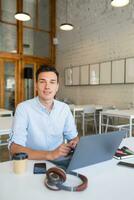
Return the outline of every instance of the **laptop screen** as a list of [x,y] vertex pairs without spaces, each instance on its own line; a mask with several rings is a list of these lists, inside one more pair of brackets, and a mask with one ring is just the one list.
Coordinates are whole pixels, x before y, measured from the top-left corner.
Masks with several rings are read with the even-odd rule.
[[112,158],[119,146],[122,140],[126,135],[126,132],[124,131],[113,131],[115,132],[103,133],[104,134],[90,135],[81,137],[79,142],[75,150],[68,167],[67,170],[68,171],[69,171],[83,167],[94,164],[111,159],[113,159]]

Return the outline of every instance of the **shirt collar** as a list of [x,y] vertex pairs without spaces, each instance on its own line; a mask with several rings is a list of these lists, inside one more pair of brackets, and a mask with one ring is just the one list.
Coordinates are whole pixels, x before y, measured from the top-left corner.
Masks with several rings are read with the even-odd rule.
[[[37,95],[36,100],[37,102],[40,107],[44,112],[44,109],[47,113],[48,111],[45,106],[41,103],[38,96]],[[54,99],[53,101],[53,106],[51,112],[54,108],[55,110],[56,105],[56,101]]]

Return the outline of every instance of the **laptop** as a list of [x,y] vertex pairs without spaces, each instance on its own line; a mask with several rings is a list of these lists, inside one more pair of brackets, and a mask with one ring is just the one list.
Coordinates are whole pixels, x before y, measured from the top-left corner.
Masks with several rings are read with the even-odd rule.
[[122,140],[126,135],[126,132],[124,131],[114,131],[112,132],[94,135],[82,136],[79,141],[74,151],[71,155],[54,160],[53,163],[62,168],[67,172],[80,168],[91,165],[101,162],[111,159],[112,159]]

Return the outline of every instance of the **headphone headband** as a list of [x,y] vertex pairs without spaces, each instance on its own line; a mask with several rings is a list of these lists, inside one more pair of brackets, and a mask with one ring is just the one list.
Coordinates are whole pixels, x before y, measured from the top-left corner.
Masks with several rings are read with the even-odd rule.
[[63,190],[70,191],[82,191],[86,189],[88,185],[88,181],[87,177],[84,176],[84,175],[74,172],[72,172],[72,171],[68,173],[68,174],[78,177],[82,182],[82,183],[78,185],[73,187],[67,186],[66,186],[63,184],[66,180],[66,174],[64,170],[60,168],[52,167],[54,168],[50,168],[46,173],[46,177],[45,182],[46,187],[50,189],[55,191],[63,189]]

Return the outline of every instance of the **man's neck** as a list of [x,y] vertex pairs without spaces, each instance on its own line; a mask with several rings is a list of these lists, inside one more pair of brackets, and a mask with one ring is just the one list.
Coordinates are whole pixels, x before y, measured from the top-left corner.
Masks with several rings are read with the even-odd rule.
[[49,112],[51,111],[54,103],[54,100],[42,100],[39,96],[39,101],[44,105]]

